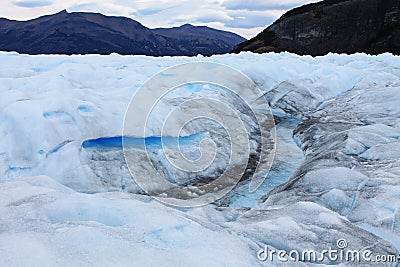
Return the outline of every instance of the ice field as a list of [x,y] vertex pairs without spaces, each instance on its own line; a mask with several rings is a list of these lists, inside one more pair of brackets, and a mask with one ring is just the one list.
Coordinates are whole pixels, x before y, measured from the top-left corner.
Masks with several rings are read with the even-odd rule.
[[[334,246],[339,238],[347,240],[350,249],[370,248],[374,255],[399,255],[400,244],[400,58],[389,54],[371,56],[363,54],[347,55],[330,54],[322,57],[299,56],[287,53],[258,55],[249,53],[208,57],[157,57],[111,55],[107,56],[31,56],[0,52],[0,266],[267,266],[294,266],[284,262],[261,262],[256,253],[266,245],[276,249],[293,250],[314,249],[318,251]],[[122,132],[125,113],[132,96],[147,80],[160,71],[179,64],[198,61],[220,63],[241,71],[261,89],[276,119],[277,146],[275,160],[268,176],[255,193],[248,193],[248,183],[243,181],[221,201],[198,208],[190,209],[168,207],[145,195],[130,174],[122,152]],[[168,165],[160,150],[161,137],[152,133],[150,128],[150,135],[130,137],[128,145],[135,148],[145,144],[151,152],[151,157],[172,181],[186,183],[216,175],[227,161],[223,145],[215,164],[199,177],[179,178],[181,173]],[[194,125],[184,137],[168,136],[163,139],[172,146],[180,141],[184,153],[196,158],[196,147],[208,133]],[[203,93],[213,95],[216,89],[192,87],[181,89],[183,93],[172,95],[163,105],[172,105],[181,98]],[[298,266],[352,265],[327,261],[294,263]],[[374,266],[397,266],[393,263],[374,262]],[[233,97],[228,105],[238,105]],[[154,116],[163,116],[161,108]],[[357,266],[371,266],[364,262]]]

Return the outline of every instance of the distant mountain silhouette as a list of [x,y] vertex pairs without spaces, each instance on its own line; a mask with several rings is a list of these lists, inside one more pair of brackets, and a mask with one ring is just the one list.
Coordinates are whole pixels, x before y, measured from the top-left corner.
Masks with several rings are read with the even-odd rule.
[[[230,52],[234,46],[246,40],[242,37],[236,34],[230,32],[213,29],[205,26],[193,26],[189,24],[186,24],[180,27],[152,29],[152,32],[165,37],[174,40],[174,44],[180,48],[185,54],[191,54],[193,50],[200,54],[206,55],[215,54],[222,54]],[[209,52],[213,50],[213,54]]]
[[365,52],[371,54],[377,54],[388,52],[399,55],[400,51],[400,0],[326,0],[321,2],[309,4],[289,11],[261,33],[252,39],[236,46],[232,52],[251,51],[258,53],[287,51],[299,54],[322,55],[332,52],[339,53],[348,53]]
[[184,25],[178,28],[166,29],[149,29],[138,22],[129,18],[107,16],[96,13],[69,13],[64,10],[56,14],[44,16],[28,21],[16,21],[0,18],[0,51],[15,51],[20,53],[35,54],[106,54],[115,53],[132,55],[171,56],[193,56],[198,54],[209,55],[227,53],[237,44],[246,40],[236,34],[205,27],[197,27],[190,25]]

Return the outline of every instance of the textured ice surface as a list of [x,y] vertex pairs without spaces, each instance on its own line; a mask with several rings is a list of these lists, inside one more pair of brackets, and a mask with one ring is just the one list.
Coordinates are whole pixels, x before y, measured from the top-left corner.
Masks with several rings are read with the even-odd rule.
[[260,187],[254,193],[249,193],[248,186],[246,182],[239,184],[237,189],[228,194],[227,198],[230,202],[229,207],[238,207],[242,206],[247,207],[254,207],[257,205],[257,201],[267,192],[279,185],[287,181],[294,173],[305,157],[293,138],[293,131],[300,121],[292,118],[284,118],[282,122],[278,123],[276,127],[277,137],[277,146],[273,165],[266,179]]
[[[338,238],[346,239],[351,249],[371,248],[375,254],[395,254],[399,248],[400,216],[400,58],[387,54],[378,56],[356,55],[330,55],[314,58],[282,53],[259,55],[246,53],[205,58],[155,58],[139,56],[25,56],[12,53],[0,53],[0,266],[177,266],[266,266],[256,258],[256,252],[266,244],[277,249],[326,249],[334,246]],[[275,115],[285,119],[276,127],[283,143],[278,144],[275,167],[259,191],[252,195],[239,186],[228,201],[233,207],[224,208],[213,205],[187,211],[168,208],[144,196],[133,194],[140,193],[124,163],[120,143],[124,113],[132,95],[148,78],[167,67],[197,60],[223,63],[238,69],[250,77],[265,93]],[[164,107],[183,100],[174,94]],[[195,86],[187,89],[187,96],[202,90]],[[187,130],[187,135],[197,133],[194,127]],[[154,136],[156,129],[140,140]],[[382,262],[379,266],[393,266]],[[160,159],[156,152],[153,159]]]
[[7,266],[174,266],[181,264],[188,266],[200,265],[213,266],[251,266],[257,263],[255,256],[245,240],[236,237],[221,227],[216,226],[212,227],[192,219],[184,212],[163,206],[147,197],[121,193],[109,193],[89,195],[81,194],[63,186],[48,177],[30,177],[22,180],[1,183],[0,209],[1,209],[0,223],[2,231],[0,235],[0,266]]

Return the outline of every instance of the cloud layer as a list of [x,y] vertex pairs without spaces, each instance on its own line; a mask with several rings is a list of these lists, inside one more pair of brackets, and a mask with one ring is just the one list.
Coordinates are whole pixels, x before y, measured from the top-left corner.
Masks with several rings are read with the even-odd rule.
[[33,0],[31,1],[15,1],[14,4],[15,5],[19,7],[29,8],[33,8],[40,7],[48,6],[52,5],[52,2],[48,1],[39,1]]
[[0,4],[0,17],[22,20],[30,19],[47,14],[55,13],[65,8],[70,12],[99,12],[108,15],[126,16],[139,21],[150,28],[179,26],[186,23],[190,23],[194,25],[205,25],[224,30],[235,32],[247,38],[254,36],[291,8],[315,1],[305,0],[270,0],[266,1],[250,0],[205,0],[201,1],[183,0],[162,0],[158,1],[146,0],[135,1],[127,0],[112,0],[108,1],[92,0],[72,0],[68,1],[56,0],[3,0]]
[[285,1],[277,0],[260,1],[256,0],[228,0],[224,1],[222,5],[228,9],[233,10],[244,10],[255,11],[278,10],[286,10],[308,3],[316,1],[293,0],[283,0]]

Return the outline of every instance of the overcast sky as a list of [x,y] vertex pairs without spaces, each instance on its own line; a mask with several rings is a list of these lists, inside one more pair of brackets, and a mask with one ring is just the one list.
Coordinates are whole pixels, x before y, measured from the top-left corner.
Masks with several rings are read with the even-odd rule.
[[24,20],[31,19],[43,15],[55,13],[64,9],[70,12],[80,11],[93,12],[99,12],[108,15],[125,16],[137,20],[149,28],[179,26],[183,24],[188,23],[195,25],[204,25],[237,33],[244,37],[249,38],[254,36],[279,17],[286,11],[297,6],[316,1],[304,0],[163,0],[159,1],[147,0],[139,0],[135,1],[125,0],[112,0],[106,1],[92,0],[1,0],[0,5],[0,16],[11,19]]

